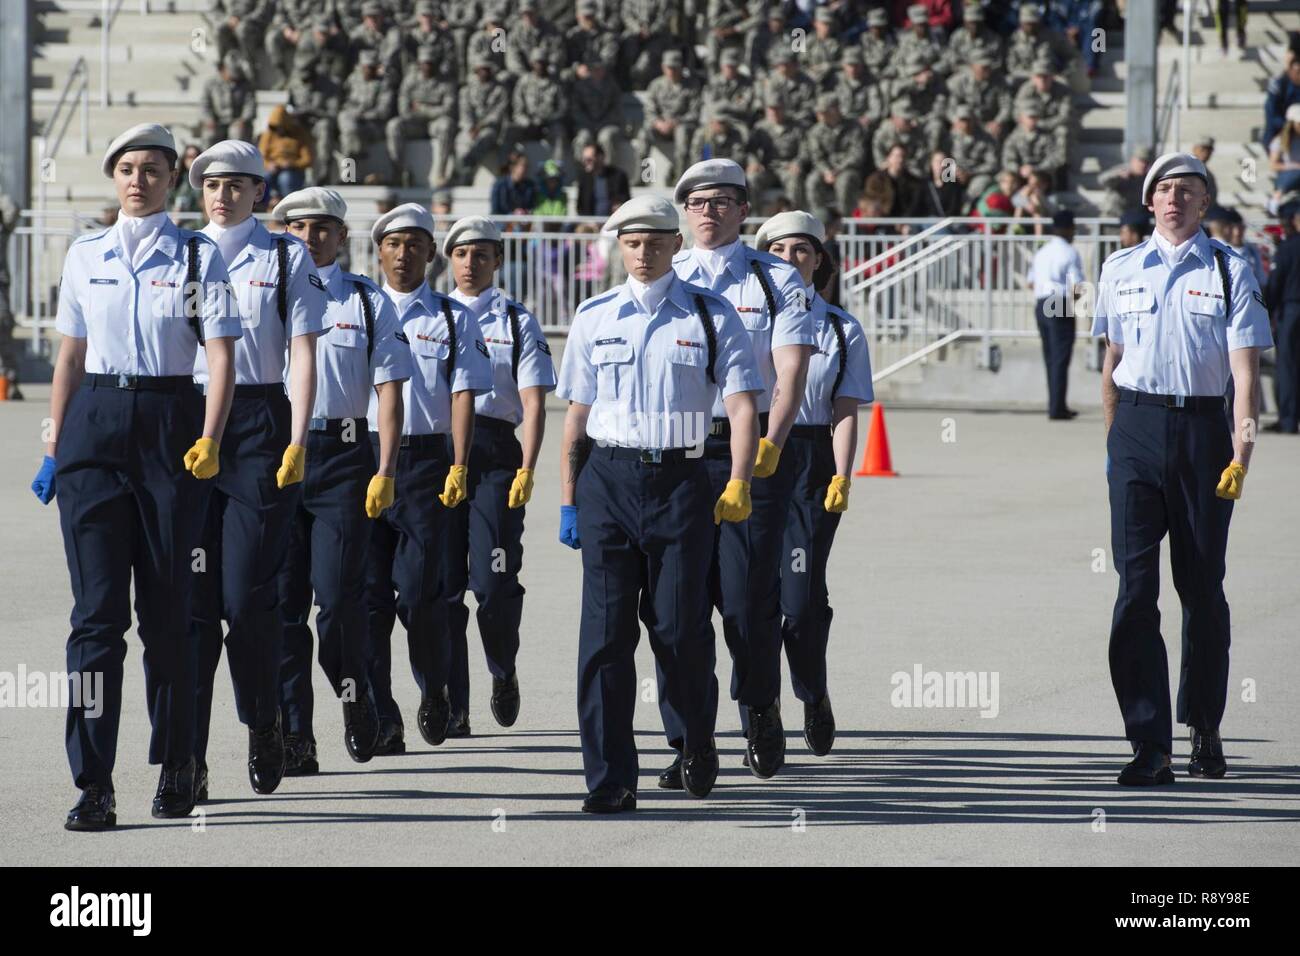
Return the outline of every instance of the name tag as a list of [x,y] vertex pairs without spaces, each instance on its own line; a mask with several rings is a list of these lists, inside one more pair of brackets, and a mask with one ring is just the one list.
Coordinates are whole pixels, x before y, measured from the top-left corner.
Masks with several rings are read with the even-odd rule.
[[625,344],[626,340],[622,337],[611,337],[609,338],[599,339],[592,343],[596,346],[600,346],[616,344]]
[[172,288],[176,287],[180,284],[174,281],[160,280],[154,279],[156,280],[151,280],[151,285],[155,287],[170,287]]
[[119,280],[115,278],[90,278],[90,284],[97,285],[114,285],[118,284]]

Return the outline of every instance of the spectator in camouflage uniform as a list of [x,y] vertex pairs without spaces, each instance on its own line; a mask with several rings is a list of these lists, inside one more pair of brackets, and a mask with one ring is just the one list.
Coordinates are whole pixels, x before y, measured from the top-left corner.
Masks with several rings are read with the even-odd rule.
[[948,82],[949,103],[953,105],[964,104],[971,108],[975,120],[994,141],[1000,144],[1010,130],[1013,116],[1012,96],[1006,86],[994,78],[992,60],[985,51],[977,51],[973,56],[968,70],[960,72]]
[[892,63],[897,52],[897,44],[890,31],[888,15],[883,9],[877,7],[869,10],[866,18],[867,28],[860,39],[864,60],[872,76],[880,83],[893,77]]
[[561,80],[570,81],[582,78],[586,71],[586,64],[598,60],[611,65],[617,62],[619,45],[618,36],[605,24],[597,20],[598,4],[595,0],[577,0],[577,23],[565,34],[565,65],[561,76]]
[[280,79],[281,85],[287,85],[291,77],[296,50],[303,37],[309,33],[320,0],[280,0],[270,21],[265,38],[265,49]]
[[400,182],[409,186],[411,177],[404,161],[404,147],[408,137],[427,138],[431,141],[432,162],[431,171],[435,186],[444,186],[449,178],[457,123],[457,85],[454,77],[440,76],[437,51],[430,45],[420,46],[417,55],[417,71],[406,74],[401,84],[397,99],[397,114],[386,123],[385,134],[389,156]]
[[518,19],[511,22],[506,35],[506,67],[514,76],[525,76],[530,73],[533,57],[540,51],[546,58],[547,65],[557,71],[563,66],[564,50],[563,37],[550,22],[540,17],[536,0],[519,0],[517,11]]
[[1067,72],[1077,67],[1081,57],[1080,51],[1070,45],[1063,35],[1045,31],[1042,26],[1040,10],[1030,2],[1021,6],[1019,14],[1019,28],[1012,35],[1007,48],[1005,70],[1010,81],[1018,85],[1032,74],[1034,64],[1042,57],[1048,57],[1059,72]]
[[885,93],[869,74],[860,47],[847,46],[841,56],[842,67],[832,91],[838,97],[841,113],[847,121],[856,122],[865,136],[869,137],[874,128],[886,117],[888,109]]
[[1037,106],[1040,117],[1038,127],[1057,138],[1064,164],[1069,167],[1077,153],[1077,139],[1076,120],[1073,107],[1073,91],[1064,83],[1055,79],[1052,61],[1047,57],[1041,57],[1034,65],[1031,77],[1020,86],[1015,95],[1014,108],[1018,114],[1029,103]]
[[936,72],[946,70],[944,50],[933,38],[930,31],[928,9],[922,4],[912,4],[907,9],[909,28],[898,36],[897,48],[893,58],[891,78],[903,78],[906,74],[907,65],[919,58],[934,65]]
[[767,73],[771,65],[770,58],[773,51],[779,48],[790,49],[790,40],[786,28],[787,23],[784,11],[780,6],[773,6],[767,11],[766,19],[759,22],[758,27],[745,36],[746,46],[744,58],[748,65],[751,78],[757,78]]
[[460,90],[459,113],[460,131],[457,138],[456,149],[461,185],[470,185],[480,163],[486,162],[495,171],[499,168],[501,137],[509,120],[510,98],[508,89],[498,78],[497,68],[490,59],[470,59],[472,77]]
[[341,88],[345,85],[351,69],[350,56],[346,35],[339,31],[330,15],[318,15],[312,22],[310,31],[302,36],[295,50],[294,57],[295,72],[303,63],[310,64],[317,75],[329,78]]
[[908,101],[927,142],[931,144],[938,143],[946,131],[946,115],[948,96],[946,87],[936,76],[930,61],[914,54],[904,62],[895,61],[898,78],[891,84],[890,102]]
[[918,124],[918,119],[907,99],[892,102],[890,118],[882,123],[872,138],[872,159],[877,168],[885,167],[890,150],[897,145],[903,147],[906,153],[905,163],[907,171],[918,178],[925,174],[923,162],[933,145],[927,141],[925,132]]
[[767,101],[774,97],[780,98],[792,123],[804,129],[810,128],[814,120],[814,105],[818,91],[816,86],[801,68],[796,54],[788,49],[779,49],[771,53],[774,69],[767,77],[764,88],[764,97]]
[[957,180],[965,188],[968,204],[974,202],[991,186],[1000,167],[1000,156],[997,144],[978,124],[970,106],[963,103],[950,108],[953,121],[948,140],[948,153],[956,164]]
[[542,44],[530,51],[531,72],[517,81],[512,92],[511,127],[506,139],[513,144],[545,141],[550,144],[552,158],[562,169],[570,161],[569,142],[566,123],[568,104],[564,89],[550,73],[551,54]]
[[1099,178],[1099,183],[1108,193],[1103,211],[1109,216],[1118,216],[1130,211],[1144,209],[1142,193],[1146,175],[1154,158],[1154,151],[1149,147],[1141,147],[1133,153],[1127,162],[1104,171]]
[[831,205],[831,197],[838,208],[853,208],[861,189],[866,158],[866,149],[863,134],[859,126],[842,118],[837,97],[831,93],[822,93],[816,101],[817,122],[806,135],[803,145],[803,164],[808,171],[805,182],[805,198],[809,203],[819,206]]
[[337,147],[337,121],[344,95],[343,88],[327,75],[318,75],[310,59],[297,62],[289,87],[289,96],[296,116],[310,130],[316,147],[313,154],[313,182],[318,185],[331,182],[330,165]]
[[1022,179],[1027,179],[1035,169],[1053,176],[1064,164],[1064,157],[1058,138],[1038,127],[1039,112],[1037,106],[1028,103],[1019,114],[1019,126],[1009,134],[1002,148],[1002,163],[1004,167],[1016,170]]
[[434,73],[440,78],[456,80],[460,77],[459,57],[451,32],[439,25],[437,4],[431,0],[420,0],[415,7],[415,22],[411,29],[403,35],[402,61],[404,73],[412,72],[418,67],[420,50],[429,49],[433,54]]
[[609,72],[609,64],[601,60],[591,60],[585,66],[586,75],[576,79],[570,90],[570,116],[574,132],[573,150],[579,155],[593,140],[597,142],[611,162],[615,162],[617,157],[616,149],[624,134],[627,123],[623,105],[623,92]]
[[977,52],[987,55],[997,72],[1001,71],[1005,58],[1005,41],[1001,35],[987,25],[983,9],[976,3],[968,1],[963,10],[963,28],[953,32],[948,41],[946,55],[950,75],[959,75],[963,67],[971,62]]
[[747,178],[757,195],[778,185],[795,208],[803,208],[804,172],[802,162],[802,146],[805,132],[786,118],[784,105],[778,97],[767,101],[765,118],[756,124],[749,143],[749,160],[747,164]]
[[507,82],[505,52],[507,37],[506,25],[508,21],[508,16],[500,3],[494,2],[485,8],[479,30],[469,37],[467,47],[467,58],[470,65],[470,74],[475,70],[472,64],[478,62],[487,62],[492,70],[503,82]]
[[367,0],[361,5],[362,23],[350,32],[349,42],[353,55],[359,55],[362,50],[373,50],[378,58],[381,78],[395,90],[400,82],[402,42],[400,29],[388,22],[384,6],[377,0]]
[[662,0],[623,0],[621,10],[623,26],[622,41],[620,47],[620,81],[625,88],[635,90],[645,89],[650,82],[659,78],[661,58],[673,41],[669,28],[670,5]]
[[363,49],[360,54],[357,67],[347,81],[345,100],[339,114],[338,125],[341,152],[358,165],[367,150],[367,144],[383,138],[388,121],[395,115],[395,92],[380,73],[379,58],[374,49]]
[[270,0],[221,0],[220,9],[226,14],[216,29],[218,59],[224,61],[231,52],[238,52],[246,64],[255,65],[272,7]]
[[252,124],[256,111],[255,91],[245,76],[245,68],[237,53],[231,52],[219,64],[217,76],[210,79],[204,87],[201,104],[201,120],[206,147],[226,139],[252,140]]
[[483,4],[478,0],[455,0],[448,3],[443,12],[446,29],[450,30],[457,51],[458,63],[458,74],[462,77],[467,77],[469,72],[467,64],[468,44],[470,38],[480,27],[483,14]]
[[706,158],[721,158],[730,159],[742,165],[746,162],[747,142],[727,116],[710,105],[704,105],[701,111],[701,126],[695,131],[689,152],[689,160],[693,162]]
[[757,116],[756,100],[757,94],[753,82],[740,74],[739,70],[742,54],[737,48],[727,48],[721,53],[718,71],[705,86],[702,99],[705,107],[711,107],[726,119],[741,134],[742,138],[747,138]]
[[844,46],[836,35],[839,29],[834,12],[827,7],[819,6],[814,12],[813,33],[807,40],[807,48],[803,56],[803,62],[807,73],[820,89],[825,89],[834,83],[835,75]]
[[706,28],[706,44],[709,70],[716,70],[721,53],[727,49],[743,50],[745,37],[757,24],[757,18],[751,17],[746,0],[708,0],[703,22]]
[[658,146],[670,155],[671,169],[664,172],[661,182],[666,183],[684,171],[691,163],[689,158],[692,141],[698,121],[701,93],[698,83],[692,78],[688,79],[683,76],[683,54],[677,50],[668,50],[662,56],[662,75],[649,85],[645,102],[645,122],[637,141],[637,149],[642,158],[649,157],[652,146]]

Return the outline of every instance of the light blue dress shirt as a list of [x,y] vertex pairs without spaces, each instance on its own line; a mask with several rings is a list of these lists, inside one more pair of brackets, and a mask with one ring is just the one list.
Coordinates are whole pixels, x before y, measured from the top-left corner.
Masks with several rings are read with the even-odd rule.
[[[555,389],[557,382],[556,373],[548,343],[536,318],[519,303],[506,297],[502,290],[490,287],[477,297],[469,297],[454,289],[450,294],[451,299],[465,306],[476,320],[488,351],[492,367],[493,385],[491,390],[475,398],[476,414],[506,421],[517,426],[523,421],[523,406],[520,396],[520,388],[540,387],[549,392]],[[517,383],[513,375],[513,336],[508,310],[512,305],[516,311],[521,340]]]
[[[866,337],[858,321],[848,313],[830,304],[810,289],[806,291],[810,298],[816,338],[816,351],[810,359],[805,391],[795,422],[800,425],[830,425],[832,421],[833,398],[855,398],[860,405],[874,400],[869,352]],[[845,355],[844,373],[838,389],[832,396],[841,361],[841,349],[831,314],[839,318],[845,341]]]

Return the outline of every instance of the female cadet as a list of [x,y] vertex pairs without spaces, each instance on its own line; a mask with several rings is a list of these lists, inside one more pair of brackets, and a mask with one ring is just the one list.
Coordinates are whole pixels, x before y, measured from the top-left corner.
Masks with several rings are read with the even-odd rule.
[[[758,439],[756,399],[764,384],[739,315],[722,296],[678,278],[672,258],[682,245],[677,210],[663,197],[642,196],[622,204],[606,223],[604,232],[616,234],[629,281],[578,306],[563,359],[558,394],[569,401],[562,446],[561,542],[582,550],[583,578],[578,659],[578,705],[587,794],[583,812],[617,813],[635,809],[639,765],[632,724],[637,690],[634,656],[639,636],[638,613],[646,626],[666,693],[662,705],[683,730],[680,772],[684,788],[693,796],[706,797],[716,780],[714,649],[709,623],[708,573],[713,538],[709,521],[744,522],[751,514],[750,484]],[[730,427],[731,475],[716,502],[699,445],[720,392]]]
[[868,346],[860,325],[851,315],[827,303],[818,292],[834,272],[824,248],[825,234],[821,221],[803,211],[790,211],[773,216],[757,231],[756,246],[790,263],[800,273],[815,324],[816,350],[810,361],[805,392],[785,449],[796,465],[795,484],[785,531],[781,575],[782,637],[795,694],[804,704],[804,735],[809,749],[818,756],[827,754],[833,745],[835,725],[827,688],[826,655],[832,613],[826,585],[827,562],[840,517],[847,507],[850,468],[856,451],[858,406],[874,400]]
[[[228,139],[204,151],[190,166],[189,181],[199,191],[209,222],[202,231],[216,243],[226,263],[245,333],[234,349],[236,388],[221,454],[222,463],[208,507],[203,542],[205,563],[196,579],[193,613],[199,663],[196,745],[196,800],[207,799],[206,755],[213,683],[222,645],[221,620],[228,622],[226,640],[237,714],[249,730],[248,775],[254,793],[273,793],[283,776],[285,759],[279,712],[279,676],[284,624],[278,607],[277,575],[285,560],[290,525],[299,497],[304,467],[306,435],[316,387],[315,338],[323,326],[327,295],[304,243],[292,237],[271,234],[251,213],[265,193],[267,175],[260,152],[250,143]],[[194,369],[197,382],[206,384],[208,367],[201,354]],[[289,395],[285,393],[286,356],[289,360]]]
[[[492,283],[503,260],[503,244],[499,228],[485,217],[466,217],[453,224],[442,246],[456,285],[449,297],[464,304],[479,324],[492,363],[493,389],[475,399],[475,423],[467,488],[468,506],[450,511],[446,575],[451,658],[449,692],[452,715],[448,735],[462,737],[470,733],[466,589],[472,589],[478,604],[476,618],[492,680],[491,711],[500,726],[512,726],[521,704],[515,665],[524,591],[517,578],[521,567],[524,508],[531,496],[534,470],[544,433],[546,393],[556,387],[556,374],[548,345],[536,318]],[[523,423],[523,443],[515,437],[515,429]]]
[[[411,376],[410,350],[400,333],[394,306],[370,278],[343,271],[335,260],[348,239],[346,203],[336,190],[312,187],[287,195],[274,210],[289,232],[305,242],[328,293],[326,332],[317,338],[317,389],[306,443],[311,466],[306,472],[279,584],[284,626],[284,651],[281,668],[281,703],[287,776],[310,775],[319,771],[313,727],[312,636],[308,622],[314,591],[320,662],[336,694],[344,698],[345,747],[355,760],[367,760],[377,734],[377,723],[366,694],[349,701],[343,681],[351,676],[354,686],[365,685],[367,628],[364,585],[366,557],[372,523],[393,501],[394,479],[402,422],[402,383]],[[372,388],[377,394],[378,463],[366,435],[368,403]]]
[[[122,210],[114,227],[77,239],[69,250],[61,281],[56,326],[63,336],[53,375],[50,438],[33,490],[46,505],[58,492],[60,519],[74,598],[66,660],[75,691],[94,675],[102,675],[102,693],[91,709],[81,693],[72,693],[66,726],[66,745],[75,784],[83,793],[64,823],[68,830],[103,830],[117,824],[113,780],[133,582],[152,731],[148,761],[163,765],[151,813],[156,817],[185,817],[193,810],[196,653],[190,634],[192,551],[198,546],[211,482],[219,470],[219,449],[234,387],[233,342],[242,335],[238,314],[226,298],[227,269],[215,245],[207,237],[176,227],[164,212],[177,160],[174,139],[165,127],[143,123],[113,140],[103,158],[102,173],[113,181]],[[210,372],[206,401],[193,386],[194,357],[203,344]]]
[[426,269],[437,255],[432,214],[420,204],[406,202],[380,217],[371,229],[384,277],[383,293],[392,301],[412,354],[412,375],[403,387],[404,418],[393,505],[374,524],[368,556],[367,597],[371,657],[369,686],[380,724],[375,754],[404,753],[404,726],[391,690],[391,631],[398,616],[406,629],[411,667],[421,694],[416,726],[428,744],[441,745],[449,728],[450,706],[447,687],[450,658],[442,569],[447,543],[448,511],[466,501],[467,468],[474,423],[474,396],[492,389],[492,369],[478,325],[464,306],[433,290],[426,280]]

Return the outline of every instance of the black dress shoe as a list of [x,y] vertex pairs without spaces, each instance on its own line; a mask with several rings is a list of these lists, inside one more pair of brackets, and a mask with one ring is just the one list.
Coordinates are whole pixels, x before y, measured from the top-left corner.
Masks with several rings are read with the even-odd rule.
[[708,745],[686,753],[681,760],[681,781],[686,791],[693,797],[702,798],[708,795],[712,789],[716,780],[719,768],[718,754],[712,740]]
[[100,831],[116,827],[115,798],[112,788],[92,784],[82,791],[78,802],[68,813],[64,828],[73,831]]
[[1217,729],[1205,731],[1191,728],[1192,753],[1187,772],[1190,776],[1215,779],[1222,778],[1226,772],[1226,762],[1224,758],[1221,738]]
[[446,737],[451,738],[465,738],[471,736],[471,730],[467,710],[453,710],[450,716]]
[[360,763],[368,762],[374,754],[378,739],[379,721],[367,693],[362,692],[357,701],[343,702],[344,729],[344,741],[346,749],[353,760]]
[[501,727],[510,727],[515,723],[520,709],[520,697],[517,670],[507,678],[499,679],[494,676],[490,704],[493,716]]
[[804,704],[804,736],[809,749],[814,755],[823,756],[830,752],[834,741],[836,725],[828,694],[815,704]]
[[614,790],[599,790],[592,793],[584,800],[582,810],[587,813],[600,814],[613,814],[636,809],[636,796],[630,791],[621,787]]
[[1118,778],[1118,783],[1123,786],[1151,786],[1173,784],[1175,779],[1170,764],[1170,757],[1152,743],[1139,743],[1134,759],[1123,770]]
[[315,740],[309,735],[291,733],[283,735],[286,759],[285,776],[292,777],[313,775],[319,772]]
[[660,775],[658,779],[658,787],[667,790],[683,790],[684,786],[682,778],[682,756],[679,752],[672,762]]
[[771,777],[784,765],[785,739],[778,698],[765,708],[748,708],[749,728],[746,751],[751,772],[763,780]]
[[172,765],[164,764],[161,769],[158,787],[152,806],[152,815],[156,818],[179,818],[188,817],[193,811],[195,804],[195,779],[196,763],[193,756],[183,763]]
[[281,730],[280,718],[278,712],[275,721],[270,727],[260,731],[249,729],[248,775],[254,793],[269,794],[276,790],[285,774],[286,760],[284,740]]
[[404,740],[404,725],[399,721],[388,718],[380,718],[377,741],[373,752],[375,756],[387,756],[404,754],[406,750]]
[[450,703],[447,688],[444,686],[431,695],[423,698],[417,716],[417,724],[422,737],[428,744],[435,746],[440,745],[446,739],[450,721]]
[[196,805],[207,801],[209,797],[209,786],[208,769],[205,762],[196,762],[195,781],[195,801]]

